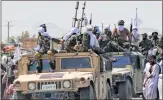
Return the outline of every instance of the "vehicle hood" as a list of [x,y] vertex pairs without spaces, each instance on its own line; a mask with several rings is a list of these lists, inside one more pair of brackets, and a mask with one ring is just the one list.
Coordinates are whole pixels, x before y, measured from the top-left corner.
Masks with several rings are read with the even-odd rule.
[[21,81],[22,82],[34,81],[38,81],[53,80],[70,80],[83,77],[87,79],[93,78],[93,73],[91,72],[55,72],[53,73],[44,73],[34,74],[24,75],[20,75],[17,80]]
[[133,67],[129,65],[123,68],[113,68],[112,71],[112,75],[116,75],[120,74],[124,75],[122,74],[129,74],[133,72],[132,68]]

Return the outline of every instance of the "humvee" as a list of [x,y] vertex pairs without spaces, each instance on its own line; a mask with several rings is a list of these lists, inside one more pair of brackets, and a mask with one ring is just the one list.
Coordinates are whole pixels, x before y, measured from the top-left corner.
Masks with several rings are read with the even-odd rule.
[[143,71],[145,64],[146,59],[141,53],[137,52],[123,53],[125,52],[113,52],[105,54],[111,57],[117,59],[117,61],[112,62],[112,69],[113,67],[112,74],[112,79],[113,89],[114,93],[112,94],[116,94],[121,99],[132,99],[132,97],[137,96],[141,94],[142,94],[143,78]]
[[36,69],[35,65],[29,66],[31,67],[27,66],[27,65],[30,59],[33,59],[33,56],[29,55],[23,55],[21,59],[18,62],[18,77],[13,83],[14,89],[13,98],[16,99],[111,99],[112,97],[111,86],[112,88],[112,77],[111,73],[112,69],[112,64],[110,59],[106,59],[103,55],[98,55],[93,52],[94,51],[90,51],[88,52],[69,53],[65,52],[59,53],[54,54],[54,58],[56,69],[55,67],[55,72],[49,72],[50,67],[48,62],[49,56],[45,55],[40,59],[42,59],[43,71],[42,73],[35,73]]

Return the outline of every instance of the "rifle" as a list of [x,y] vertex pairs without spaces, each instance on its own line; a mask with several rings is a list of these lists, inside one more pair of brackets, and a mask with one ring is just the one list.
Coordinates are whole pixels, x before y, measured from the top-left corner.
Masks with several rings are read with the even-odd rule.
[[91,26],[92,22],[92,14],[91,12],[90,21],[89,23]]
[[72,19],[74,20],[73,27],[77,26],[76,25],[76,21],[78,21],[77,17],[77,13],[79,5],[79,1],[77,1],[76,4],[75,10],[76,8],[75,17]]
[[[118,35],[117,30],[115,34],[115,39],[117,42],[118,44]],[[115,24],[114,23],[115,29],[117,29]]]
[[60,40],[55,38],[52,38],[51,40],[56,43],[59,44],[60,44]]

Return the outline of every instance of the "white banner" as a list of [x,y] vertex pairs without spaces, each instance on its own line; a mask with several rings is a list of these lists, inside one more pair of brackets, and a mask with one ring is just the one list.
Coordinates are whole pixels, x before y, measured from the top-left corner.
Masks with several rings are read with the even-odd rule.
[[13,59],[15,62],[21,59],[22,56],[21,53],[20,47],[18,46],[15,51],[14,55],[14,59]]

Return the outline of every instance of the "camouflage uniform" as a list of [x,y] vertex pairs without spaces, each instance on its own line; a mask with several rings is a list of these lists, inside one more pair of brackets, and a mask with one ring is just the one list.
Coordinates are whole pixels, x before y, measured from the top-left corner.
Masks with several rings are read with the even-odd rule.
[[[54,60],[52,58],[53,54],[51,53],[55,51],[53,50],[52,50],[51,45],[52,41],[51,43],[51,38],[48,34],[43,27],[39,27],[38,34],[39,32],[38,43],[40,48],[37,50],[34,56],[35,58],[33,62],[32,61],[32,65],[36,60],[37,65],[36,63],[37,71],[39,73],[43,72],[42,71],[42,66],[43,68],[42,61],[41,59],[40,59],[43,55],[48,53],[48,54],[50,58],[49,65],[50,63],[51,69],[52,70],[56,69],[55,68]],[[50,51],[51,49],[52,51]]]
[[111,39],[107,36],[108,35],[104,33],[99,37],[98,41],[101,48],[103,48],[108,44]]
[[142,40],[139,44],[139,47],[143,48],[142,49],[143,54],[147,55],[148,51],[148,49],[149,51],[152,46],[152,42],[148,39],[144,39],[146,40]]
[[[78,44],[78,45],[82,43],[82,35],[79,35],[79,36],[75,34],[73,35],[66,41],[64,45],[65,45],[65,49],[69,52],[76,52],[76,49],[75,51],[74,46]],[[83,50],[79,50],[77,51],[81,51]]]
[[163,35],[160,39],[158,46],[163,49]]
[[38,42],[39,40],[39,46],[40,46],[39,50],[36,51],[35,55],[35,59],[37,63],[36,65],[38,73],[41,73],[42,69],[42,60],[40,59],[45,53],[46,55],[49,49],[50,51],[50,38],[45,36],[40,36]]

